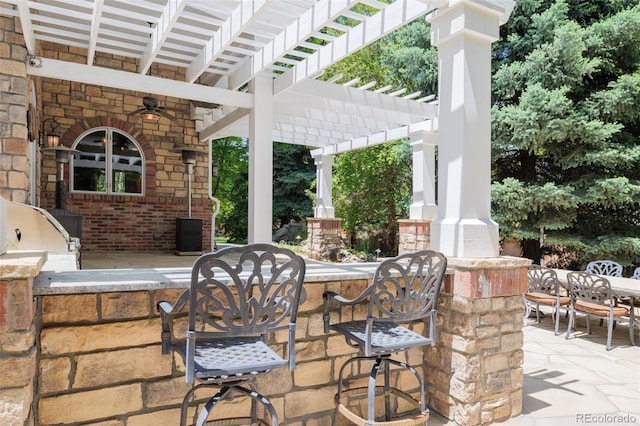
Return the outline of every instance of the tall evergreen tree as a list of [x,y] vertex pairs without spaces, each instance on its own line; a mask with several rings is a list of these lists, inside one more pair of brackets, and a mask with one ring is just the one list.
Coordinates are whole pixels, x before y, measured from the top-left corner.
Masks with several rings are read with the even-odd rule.
[[503,28],[501,40],[494,47],[493,109],[492,114],[493,179],[492,194],[493,218],[499,223],[502,235],[522,239],[526,256],[538,261],[541,256],[539,239],[542,231],[547,245],[557,244],[577,252],[584,261],[596,258],[615,260],[625,265],[640,264],[640,8],[636,0],[591,1],[573,0],[519,0],[511,18]]
[[273,223],[277,226],[284,226],[292,221],[300,222],[313,215],[312,201],[309,191],[316,176],[316,168],[307,146],[279,143],[274,143],[273,156]]
[[218,225],[222,228],[231,241],[237,243],[246,242],[248,231],[248,147],[245,139],[234,137],[229,137],[213,141],[212,146],[213,157],[218,166],[218,177],[212,181],[214,196],[220,200],[220,212],[217,218]]

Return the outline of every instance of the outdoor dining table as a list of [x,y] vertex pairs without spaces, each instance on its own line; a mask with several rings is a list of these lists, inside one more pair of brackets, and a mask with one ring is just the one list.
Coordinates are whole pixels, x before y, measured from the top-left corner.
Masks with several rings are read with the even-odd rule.
[[[632,297],[635,299],[640,299],[640,280],[622,277],[608,276],[602,276],[610,282],[611,288],[615,296],[621,297],[625,296]],[[557,275],[559,283],[563,288],[568,289],[569,285],[568,286],[567,273],[575,271],[560,269],[553,269]]]

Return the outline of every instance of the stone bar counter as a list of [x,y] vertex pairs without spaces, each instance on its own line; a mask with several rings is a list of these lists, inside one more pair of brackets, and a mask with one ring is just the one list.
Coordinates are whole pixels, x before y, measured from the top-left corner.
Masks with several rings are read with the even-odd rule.
[[[111,270],[75,270],[63,259],[47,258],[46,253],[8,253],[0,257],[0,369],[5,372],[0,379],[0,400],[7,408],[0,416],[0,425],[19,425],[169,425],[178,424],[180,403],[187,389],[180,357],[161,354],[161,327],[155,304],[162,300],[174,301],[189,284],[190,268],[117,269]],[[437,344],[435,348],[416,349],[400,355],[425,374],[432,409],[462,425],[486,424],[505,420],[521,413],[523,373],[522,366],[522,293],[526,288],[527,259],[502,257],[493,259],[449,259],[449,271],[439,303]],[[338,426],[349,423],[334,411],[337,369],[356,352],[336,333],[323,333],[323,291],[331,290],[347,296],[359,294],[370,281],[377,264],[332,264],[308,262],[305,283],[307,296],[299,311],[296,345],[296,369],[292,372],[281,368],[258,380],[258,388],[272,400],[283,425],[330,425],[335,417]],[[361,317],[367,312],[364,305],[331,314]],[[245,402],[226,402],[226,414],[248,410]],[[283,342],[272,342],[280,350]]]

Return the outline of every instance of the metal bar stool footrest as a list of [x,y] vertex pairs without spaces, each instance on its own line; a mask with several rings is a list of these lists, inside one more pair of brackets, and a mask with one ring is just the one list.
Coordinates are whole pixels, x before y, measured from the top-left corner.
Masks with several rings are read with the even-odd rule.
[[[370,421],[361,417],[347,407],[346,403],[348,398],[359,399],[366,399],[368,395],[368,387],[359,387],[341,391],[342,397],[341,399],[337,393],[333,398],[339,412],[356,425],[361,426],[403,426],[426,425],[429,417],[429,409],[427,408],[424,412],[420,412],[420,402],[410,395],[396,388],[389,388],[389,392],[395,396],[408,402],[417,409],[415,414],[407,413],[404,416],[386,421]],[[376,396],[384,395],[385,391],[384,386],[376,386],[375,392]]]

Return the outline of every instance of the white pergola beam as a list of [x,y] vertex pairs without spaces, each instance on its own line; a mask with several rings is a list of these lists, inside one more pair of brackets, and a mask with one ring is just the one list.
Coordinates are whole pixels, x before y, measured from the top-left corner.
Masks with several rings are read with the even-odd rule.
[[[287,93],[280,94],[276,99],[280,102],[291,102],[297,107],[313,107],[326,110],[326,103],[341,104],[336,106],[336,112],[353,113],[347,105],[354,105],[356,109],[361,110],[381,111],[386,114],[417,116],[421,118],[432,118],[437,116],[437,105],[420,102],[410,99],[406,99],[337,84],[333,84],[318,80],[308,80],[301,82]],[[416,122],[416,117],[402,120],[406,122]]]
[[31,24],[31,15],[28,2],[27,0],[17,0],[16,4],[19,18],[22,23],[22,29],[25,42],[28,53],[32,55],[36,55],[35,36],[34,30]]
[[418,132],[433,132],[437,131],[437,120],[426,120],[406,126],[403,126],[385,131],[377,132],[365,137],[357,138],[326,146],[310,151],[311,156],[315,158],[319,156],[334,155],[358,149],[369,147],[388,142],[410,137],[411,134]]
[[41,58],[41,67],[35,67],[28,65],[27,70],[28,75],[52,78],[114,88],[129,90],[204,102],[214,102],[241,108],[253,108],[253,95],[221,88],[193,84],[128,72],[45,58]]

